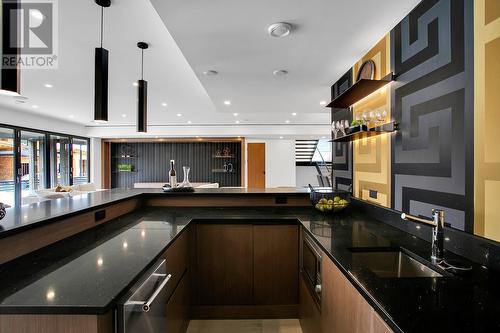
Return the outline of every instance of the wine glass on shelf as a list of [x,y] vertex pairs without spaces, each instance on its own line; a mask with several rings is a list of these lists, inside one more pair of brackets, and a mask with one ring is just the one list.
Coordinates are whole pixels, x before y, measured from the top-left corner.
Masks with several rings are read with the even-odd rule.
[[375,114],[376,120],[376,125],[378,126],[382,125],[383,122],[380,110],[378,109]]
[[387,111],[384,109],[381,115],[382,119],[383,122],[386,123],[388,122],[387,115]]
[[338,126],[340,126],[340,130],[343,134],[344,136],[346,135],[344,125],[344,121],[340,121],[340,125]]
[[332,132],[334,133],[334,137],[336,140],[337,136],[338,130],[337,131],[336,123],[334,120],[331,125]]

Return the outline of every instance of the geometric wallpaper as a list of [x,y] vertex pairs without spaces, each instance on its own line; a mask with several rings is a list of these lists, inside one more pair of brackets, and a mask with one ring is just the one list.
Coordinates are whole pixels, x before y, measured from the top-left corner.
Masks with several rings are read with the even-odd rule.
[[474,127],[473,86],[473,0],[426,0],[421,3],[391,31],[392,66],[398,77],[391,87],[393,117],[400,125],[400,130],[393,136],[392,153],[392,205],[394,209],[416,215],[431,216],[431,208],[440,208],[445,210],[446,222],[459,229],[473,232],[473,131]]
[[[332,173],[333,187],[342,190],[350,191],[352,184],[352,143],[348,142],[332,143]],[[350,69],[332,86],[331,91],[332,100],[340,95],[352,85],[352,69]],[[350,109],[338,109],[336,108],[331,110],[331,119],[332,123],[337,121],[344,120],[352,121],[352,114]],[[332,139],[333,137],[333,131],[332,133]]]
[[[353,184],[353,195],[364,200],[378,204],[389,208],[391,204],[391,134],[384,134],[375,137],[357,140],[353,142],[353,167],[354,171]],[[362,63],[368,60],[372,60],[375,64],[374,79],[381,79],[391,72],[390,65],[390,39],[389,34],[383,38],[356,63],[353,67],[353,76],[356,77]],[[352,111],[355,118],[362,118],[365,114],[368,118],[371,113],[387,114],[386,121],[390,121],[391,108],[390,93],[389,89],[384,87],[353,105]]]
[[[474,67],[474,8],[478,1],[490,6],[490,10],[483,10],[483,25],[493,24],[500,27],[500,0],[424,0],[408,15],[362,59],[371,58],[380,70],[387,60],[386,72],[393,72],[397,79],[386,87],[385,105],[381,92],[375,92],[366,99],[378,99],[377,106],[366,106],[364,109],[386,107],[392,119],[399,124],[399,131],[372,139],[355,141],[352,148],[353,180],[353,195],[378,204],[416,215],[430,217],[432,207],[445,210],[446,221],[455,228],[474,233],[474,193],[479,198],[478,190],[483,192],[483,198],[500,199],[500,143],[495,143],[495,158],[487,160],[488,147],[484,150],[481,163],[494,163],[484,165],[490,174],[482,172],[483,186],[475,189],[474,148],[475,122]],[[490,102],[496,106],[483,112],[483,119],[496,115],[495,129],[500,123],[500,80],[500,28],[491,52],[497,57],[491,68],[498,70],[493,79],[483,78],[488,93],[487,81],[496,91]],[[496,216],[497,224],[500,224],[500,210],[488,213],[483,212],[481,216]],[[364,111],[362,106],[355,104],[353,114]],[[482,47],[487,51],[482,55],[488,59],[488,47]],[[385,60],[383,54],[384,44],[387,51]],[[354,74],[359,63],[354,65],[352,70]],[[492,143],[485,143],[486,148]],[[491,84],[494,80],[495,88]]]

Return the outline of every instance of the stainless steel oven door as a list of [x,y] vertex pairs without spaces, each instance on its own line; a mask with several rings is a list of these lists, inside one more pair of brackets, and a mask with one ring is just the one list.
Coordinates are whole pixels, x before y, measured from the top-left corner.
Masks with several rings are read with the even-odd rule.
[[158,264],[156,264],[154,270],[148,274],[146,278],[142,280],[135,286],[131,290],[127,299],[119,305],[117,323],[118,332],[123,333],[150,333],[165,332],[166,328],[166,320],[165,316],[166,310],[167,296],[165,288],[172,276],[166,274],[166,265],[164,259]]

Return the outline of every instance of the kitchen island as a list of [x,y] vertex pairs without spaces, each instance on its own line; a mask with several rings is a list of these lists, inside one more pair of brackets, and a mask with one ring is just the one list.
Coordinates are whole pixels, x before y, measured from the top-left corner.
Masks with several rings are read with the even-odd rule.
[[[373,310],[377,317],[394,332],[491,332],[500,330],[500,320],[496,314],[500,308],[500,291],[497,286],[499,274],[447,252],[446,256],[472,265],[473,271],[466,275],[449,275],[437,278],[393,278],[381,277],[371,271],[354,255],[353,248],[402,248],[422,258],[430,258],[429,243],[359,212],[355,204],[342,214],[326,216],[317,212],[311,207],[286,206],[282,203],[265,207],[164,207],[147,205],[149,198],[166,197],[163,193],[132,190],[107,194],[116,196],[116,201],[106,198],[105,203],[91,198],[87,207],[80,206],[80,214],[131,199],[140,199],[135,208],[126,214],[95,227],[77,233],[69,238],[0,265],[0,329],[7,320],[11,326],[16,316],[95,316],[105,332],[117,303],[140,277],[157,262],[182,235],[187,235],[188,248],[199,246],[191,236],[195,226],[231,225],[257,226],[262,225],[285,226],[295,225],[314,241],[324,255],[324,271],[336,270]],[[281,198],[289,195],[308,200],[306,191],[272,191],[265,192],[231,192],[231,196],[267,195]],[[324,304],[330,291],[323,289],[322,312],[329,308]],[[56,223],[41,219],[31,224],[43,226]],[[56,221],[67,217],[60,210]],[[292,315],[297,308],[287,307],[288,314]],[[323,280],[324,289],[331,281]],[[323,318],[323,331],[328,333]],[[218,237],[213,231],[222,229],[211,229],[213,237]],[[481,307],[479,312],[475,307],[478,303]],[[215,193],[219,195],[230,195],[225,193]],[[189,260],[187,266],[194,264]]]

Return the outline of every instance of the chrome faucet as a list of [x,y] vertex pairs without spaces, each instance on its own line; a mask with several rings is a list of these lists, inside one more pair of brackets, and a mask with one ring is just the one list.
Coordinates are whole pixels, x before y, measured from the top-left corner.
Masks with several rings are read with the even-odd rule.
[[440,263],[444,258],[444,211],[437,209],[432,209],[433,220],[429,220],[414,216],[404,213],[401,214],[401,218],[405,220],[410,220],[415,222],[424,224],[429,225],[433,227],[432,236],[432,251],[431,258],[434,263]]

